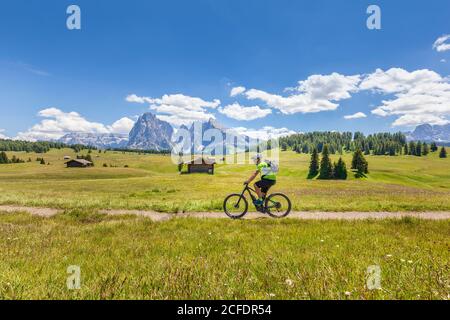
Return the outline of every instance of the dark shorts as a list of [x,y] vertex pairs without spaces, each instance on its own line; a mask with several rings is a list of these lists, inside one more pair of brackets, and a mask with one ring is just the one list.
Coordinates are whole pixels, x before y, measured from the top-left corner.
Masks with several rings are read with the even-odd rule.
[[259,181],[254,184],[259,188],[260,188],[263,193],[267,193],[270,188],[277,183],[273,180],[263,179]]

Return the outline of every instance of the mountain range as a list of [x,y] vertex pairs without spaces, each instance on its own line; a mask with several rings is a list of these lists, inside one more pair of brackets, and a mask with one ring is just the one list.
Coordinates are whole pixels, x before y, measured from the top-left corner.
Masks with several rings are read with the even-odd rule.
[[[159,119],[153,113],[143,113],[138,119],[128,135],[120,134],[68,133],[57,141],[70,145],[79,144],[95,147],[102,149],[113,148],[125,148],[139,150],[170,150],[174,144],[171,141],[174,133],[174,129],[169,123]],[[230,151],[225,149],[226,134],[233,131],[229,131],[214,119],[208,121],[204,122],[195,122],[189,127],[182,125],[176,132],[181,133],[184,129],[190,139],[189,145],[185,146],[182,151],[186,152],[189,150],[193,153],[207,152],[214,155],[216,151],[221,150],[220,153]],[[253,143],[251,139],[246,136],[235,133],[236,138],[229,144],[236,150],[239,149],[239,142]],[[210,129],[217,129],[211,133],[217,136],[210,137],[205,133]],[[202,140],[195,140],[194,137],[202,136]],[[202,133],[197,136],[198,131]]]
[[122,134],[110,133],[106,134],[86,133],[68,133],[56,141],[70,145],[79,144],[95,147],[100,149],[117,148],[123,149],[152,150],[162,151],[171,149],[171,143],[170,143],[173,132],[172,126],[168,123],[157,118],[151,113],[145,113],[139,117],[129,134]]
[[[205,122],[196,121],[189,127],[184,125],[180,126],[179,130],[186,130],[190,137],[190,141],[189,145],[182,146],[185,153],[189,151],[192,153],[200,153],[204,152],[208,154],[215,155],[217,151],[220,154],[224,154],[228,152],[231,152],[230,147],[238,149],[238,143],[247,143],[251,140],[243,135],[238,134],[226,128],[214,119],[212,118]],[[229,139],[233,133],[236,137],[231,141],[227,141],[227,134]],[[202,139],[195,139],[195,137],[202,137]],[[213,131],[207,131],[213,129]]]
[[429,124],[424,124],[416,127],[414,131],[405,133],[408,141],[418,141],[431,142],[444,143],[446,144],[450,143],[450,124],[442,125],[435,125],[433,126]]
[[57,141],[70,145],[81,144],[83,145],[96,147],[100,149],[115,148],[126,148],[128,144],[128,134],[113,134],[111,133],[107,134],[85,133],[73,133],[73,132],[65,135]]
[[[76,133],[68,133],[57,141],[71,145],[76,144],[81,144],[96,147],[101,149],[114,148],[123,148],[143,150],[155,150],[159,151],[172,149],[172,144],[171,140],[175,130],[168,122],[159,119],[153,114],[148,112],[139,117],[129,134],[112,134]],[[191,140],[188,146],[183,147],[185,153],[189,148],[191,152],[196,153],[206,151],[210,154],[214,154],[213,149],[217,150],[224,147],[223,141],[225,140],[226,136],[225,132],[230,132],[213,118],[205,122],[194,122],[190,127],[183,125],[177,130],[187,130]],[[450,124],[438,126],[438,125],[423,124],[416,127],[414,131],[405,133],[407,140],[430,142],[435,142],[445,144],[450,144]],[[222,135],[220,142],[215,142],[216,137],[206,137],[204,135],[202,140],[194,140],[195,131],[205,133],[209,129],[216,129],[215,133]],[[238,141],[244,141],[249,145],[256,143],[247,136],[236,134],[237,139],[230,144],[237,149]]]

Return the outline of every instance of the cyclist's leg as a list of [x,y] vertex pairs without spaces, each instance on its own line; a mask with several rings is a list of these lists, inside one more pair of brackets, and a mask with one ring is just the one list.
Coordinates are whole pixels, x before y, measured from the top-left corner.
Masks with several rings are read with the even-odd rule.
[[266,195],[268,191],[275,183],[274,181],[266,180],[262,179],[264,180],[259,181],[256,183],[255,184],[255,191],[257,192],[259,199],[263,199]]
[[254,187],[259,199],[262,199],[263,198],[263,194],[264,194],[262,190],[263,186],[263,182],[261,180],[257,182],[254,185]]

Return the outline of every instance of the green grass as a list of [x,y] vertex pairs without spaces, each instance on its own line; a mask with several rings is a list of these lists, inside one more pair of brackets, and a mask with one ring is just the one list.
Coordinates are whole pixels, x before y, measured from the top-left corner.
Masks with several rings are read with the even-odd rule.
[[[450,260],[449,247],[450,221],[419,221],[414,219],[348,222],[332,221],[263,220],[251,221],[213,220],[180,218],[156,223],[144,218],[128,217],[110,217],[84,211],[73,210],[51,218],[39,218],[24,214],[0,214],[0,299],[224,299],[448,299],[450,294]],[[366,286],[366,271],[369,265],[380,265],[382,290],[368,290]],[[66,286],[67,270],[68,265],[78,265],[81,269],[81,290],[68,290]]]
[[[63,155],[76,156],[71,149],[51,151],[45,154],[8,153],[26,160],[43,156],[51,165],[41,165],[37,162],[0,166],[0,204],[61,208],[65,212],[51,218],[41,218],[22,213],[0,215],[0,299],[325,299],[450,299],[450,221],[421,221],[412,219],[377,221],[338,221],[262,220],[242,221],[177,218],[155,223],[148,219],[131,216],[108,216],[97,213],[99,209],[149,209],[167,212],[194,211],[221,211],[222,201],[227,194],[241,191],[242,183],[255,168],[250,165],[218,165],[214,176],[200,174],[180,175],[168,156],[116,152],[92,153],[96,166],[88,169],[64,168]],[[371,171],[366,179],[355,179],[351,173],[348,181],[322,181],[306,179],[310,156],[284,151],[281,155],[279,180],[273,190],[290,195],[295,210],[352,211],[420,211],[450,210],[450,159],[439,159],[436,153],[423,157],[367,157]],[[67,269],[71,264],[81,266],[82,283],[80,291],[66,289]],[[380,265],[382,290],[369,290],[366,286],[366,269],[372,265]],[[350,165],[351,155],[346,154],[343,159]],[[117,167],[103,167],[103,162]]]
[[[53,150],[45,154],[8,153],[9,156],[15,155],[23,159],[44,157],[51,165],[41,165],[37,162],[0,166],[0,204],[12,204],[69,209],[104,209],[108,208],[139,209],[149,209],[167,212],[198,211],[221,211],[222,202],[227,194],[241,191],[242,183],[255,168],[251,165],[218,165],[214,176],[202,174],[186,175],[179,175],[169,156],[157,155],[140,155],[133,153],[111,152],[98,154],[95,150],[92,155],[97,167],[85,169],[64,168],[63,155],[76,156],[70,148],[65,150]],[[283,192],[289,195],[293,203],[294,210],[347,211],[425,211],[450,210],[450,159],[439,159],[437,152],[423,157],[404,156],[394,157],[367,156],[371,172],[366,179],[355,179],[351,173],[348,181],[322,181],[306,179],[310,155],[300,155],[289,151],[281,153],[279,183],[271,190]],[[344,159],[349,167],[351,160],[351,154],[345,154]],[[103,163],[111,164],[118,167],[102,167]],[[334,161],[339,156],[332,156]]]

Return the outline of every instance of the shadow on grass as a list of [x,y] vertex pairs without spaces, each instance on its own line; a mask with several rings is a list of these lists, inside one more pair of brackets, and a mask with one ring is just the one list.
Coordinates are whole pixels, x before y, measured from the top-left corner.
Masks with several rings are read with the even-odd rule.
[[357,171],[355,172],[354,170],[354,174],[355,178],[359,178],[357,179],[363,178],[367,178],[367,175],[363,172]]

